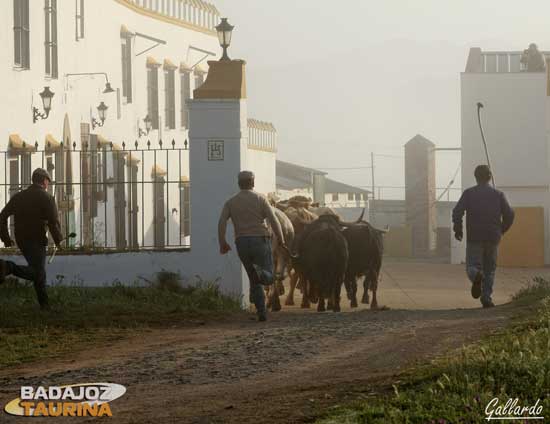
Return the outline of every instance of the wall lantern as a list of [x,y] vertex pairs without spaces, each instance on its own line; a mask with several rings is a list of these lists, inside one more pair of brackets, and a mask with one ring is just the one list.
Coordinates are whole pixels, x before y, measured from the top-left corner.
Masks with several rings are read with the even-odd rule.
[[234,26],[230,25],[227,18],[222,18],[220,24],[216,28],[220,45],[223,49],[223,55],[220,61],[229,61],[230,59],[227,53],[227,48],[231,45],[232,33]]
[[107,94],[112,93],[115,91],[111,86],[112,85],[108,82],[106,82],[105,89],[104,88],[103,94]]
[[108,108],[103,101],[102,101],[98,107],[97,107],[99,119],[99,121],[92,117],[92,129],[94,129],[97,127],[103,127],[104,123],[106,119],[106,112]]
[[38,119],[47,119],[51,110],[52,99],[54,95],[54,93],[50,91],[49,86],[45,86],[43,91],[39,94],[42,100],[43,105],[44,113],[40,113],[39,109],[33,106],[33,123],[36,123]]
[[145,136],[149,134],[152,128],[152,121],[149,116],[148,114],[144,119],[145,127],[146,128],[145,131],[138,127],[138,137],[140,137]]

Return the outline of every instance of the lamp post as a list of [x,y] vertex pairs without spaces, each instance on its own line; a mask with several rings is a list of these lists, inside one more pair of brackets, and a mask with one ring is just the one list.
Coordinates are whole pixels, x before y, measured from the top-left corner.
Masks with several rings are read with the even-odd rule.
[[99,121],[92,117],[92,129],[94,129],[97,127],[103,127],[104,123],[106,119],[106,112],[108,109],[108,105],[107,107],[103,101],[102,101],[98,107],[97,107],[99,119]]
[[47,119],[51,110],[51,105],[54,94],[49,88],[49,86],[45,86],[43,91],[39,94],[42,100],[43,105],[44,113],[40,113],[39,109],[33,106],[33,123],[36,123],[38,119]]
[[221,61],[229,61],[230,59],[227,53],[227,50],[231,43],[232,36],[232,32],[235,26],[230,25],[227,18],[222,18],[220,24],[216,28],[220,45],[223,49],[223,53]]

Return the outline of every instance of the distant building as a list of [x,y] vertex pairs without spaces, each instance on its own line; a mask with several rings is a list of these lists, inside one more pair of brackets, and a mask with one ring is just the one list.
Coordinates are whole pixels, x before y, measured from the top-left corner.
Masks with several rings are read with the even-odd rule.
[[[478,102],[482,103],[481,115],[497,187],[503,191],[516,209],[516,223],[501,247],[500,260],[502,264],[520,266],[536,266],[550,263],[549,215],[550,211],[550,142],[548,130],[550,126],[550,90],[548,73],[540,66],[529,71],[527,61],[522,61],[523,51],[483,51],[479,48],[471,48],[465,70],[461,75],[462,176],[462,187],[466,188],[475,184],[473,173],[476,165],[487,163],[478,122]],[[542,52],[544,58],[549,62],[550,52]]]
[[328,178],[326,172],[278,160],[276,163],[276,174],[277,196],[281,199],[287,199],[293,196],[300,195],[312,198],[314,201],[329,207],[343,211],[343,216],[347,219],[349,213],[352,217],[358,214],[356,213],[364,208],[368,209],[368,200],[371,192],[367,190],[342,183]]

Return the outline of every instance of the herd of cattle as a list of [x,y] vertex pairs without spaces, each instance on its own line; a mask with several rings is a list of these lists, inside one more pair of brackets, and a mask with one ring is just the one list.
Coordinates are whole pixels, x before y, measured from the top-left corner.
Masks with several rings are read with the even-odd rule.
[[[276,282],[268,291],[268,306],[274,311],[282,310],[279,298],[285,291],[283,281],[287,274],[290,278],[290,288],[285,304],[294,306],[294,293],[296,288],[300,289],[303,295],[301,307],[309,308],[312,303],[317,303],[317,309],[320,313],[328,308],[336,312],[340,311],[341,285],[345,285],[351,308],[357,307],[357,282],[360,277],[364,277],[364,293],[362,299],[362,304],[369,304],[369,289],[372,293],[371,308],[376,309],[378,305],[376,297],[383,252],[383,235],[386,231],[376,229],[363,219],[364,211],[356,222],[345,222],[330,208],[312,207],[310,199],[297,196],[286,201],[273,203],[274,211],[281,225],[286,243],[290,250],[285,250],[274,236],[273,241],[273,252]],[[325,299],[329,303],[325,306]]]

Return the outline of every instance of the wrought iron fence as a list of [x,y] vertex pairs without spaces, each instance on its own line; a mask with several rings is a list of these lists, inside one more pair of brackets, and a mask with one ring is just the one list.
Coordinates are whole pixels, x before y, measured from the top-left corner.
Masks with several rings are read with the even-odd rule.
[[[137,141],[132,145],[112,143],[98,135],[89,134],[78,150],[76,142],[58,142],[48,135],[43,149],[39,150],[39,144],[30,145],[16,138],[10,140],[8,151],[0,151],[0,163],[5,168],[0,174],[0,207],[4,207],[11,197],[31,184],[32,171],[38,167],[46,168],[52,176],[53,182],[47,190],[55,197],[63,233],[77,232],[77,238],[64,240],[68,249],[91,251],[188,248],[190,244],[190,189],[187,140],[179,148],[173,139],[168,146],[148,140],[142,148]],[[13,217],[10,223],[10,231],[13,232]]]

